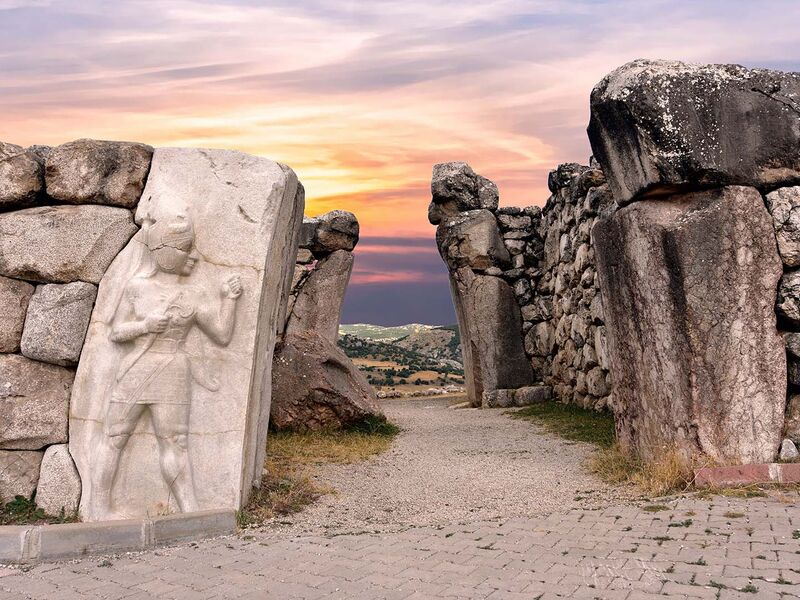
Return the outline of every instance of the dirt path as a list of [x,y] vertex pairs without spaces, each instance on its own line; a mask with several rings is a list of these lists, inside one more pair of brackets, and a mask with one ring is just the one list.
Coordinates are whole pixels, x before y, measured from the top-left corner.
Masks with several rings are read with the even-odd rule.
[[420,525],[442,525],[460,522],[545,514],[558,510],[601,507],[625,498],[627,492],[607,486],[585,470],[586,458],[593,450],[591,445],[569,442],[545,433],[529,422],[510,418],[503,410],[447,409],[452,399],[429,398],[423,399],[386,400],[382,403],[388,418],[403,429],[388,452],[366,462],[350,465],[329,465],[322,469],[319,480],[337,490],[290,519],[289,531],[385,531]]

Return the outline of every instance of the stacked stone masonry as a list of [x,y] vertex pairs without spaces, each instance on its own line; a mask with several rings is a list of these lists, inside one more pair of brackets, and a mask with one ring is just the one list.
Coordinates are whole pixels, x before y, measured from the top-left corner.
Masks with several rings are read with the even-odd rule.
[[[291,169],[269,160],[232,151],[172,148],[155,150],[145,144],[82,139],[52,148],[45,146],[22,147],[0,142],[0,357],[0,503],[20,496],[33,499],[46,513],[94,520],[216,507],[239,508],[261,476],[271,392],[269,373],[276,333],[283,328],[304,203],[304,190]],[[112,388],[121,389],[132,368],[152,348],[150,363],[161,361],[147,382],[169,367],[176,373],[153,384],[154,398],[129,402],[125,417],[150,406],[149,419],[133,418],[119,433],[120,421],[111,420]],[[128,459],[114,465],[109,481],[94,476],[102,443],[118,457],[124,448]],[[191,410],[172,420],[157,404],[174,405],[199,394],[203,396]],[[166,475],[175,458],[187,461],[174,481]],[[174,493],[177,479],[188,480],[182,502]],[[229,410],[223,421],[202,411],[221,416],[220,402]],[[133,286],[149,286],[151,293],[133,293]],[[202,335],[209,337],[209,354],[204,357]],[[102,503],[102,493],[114,502],[114,511]],[[162,442],[176,455],[164,459]],[[185,458],[187,443],[195,464]],[[221,463],[206,460],[210,450]],[[122,306],[133,311],[122,320]],[[205,292],[209,281],[216,289]]]
[[[472,348],[463,348],[469,390],[471,369],[484,386],[471,385],[485,396],[508,398],[509,377],[487,378],[485,371],[501,372],[500,364],[518,364],[520,356],[514,324],[520,322],[525,356],[533,367],[531,380],[547,383],[559,401],[613,411],[621,447],[653,461],[674,449],[687,456],[700,454],[718,463],[754,463],[795,456],[800,430],[800,74],[748,69],[735,65],[689,65],[679,62],[638,60],[611,73],[592,90],[589,135],[594,155],[588,167],[564,163],[549,175],[550,196],[543,209],[498,207],[497,187],[461,162],[434,166],[429,220],[436,225],[439,250],[449,269],[457,315],[467,341],[480,318],[491,322]],[[473,279],[500,278],[513,292],[513,305],[494,297],[483,305]]]
[[7,502],[18,495],[29,499],[35,492],[40,506],[50,514],[73,514],[79,505],[81,482],[67,447],[70,396],[77,365],[97,293],[97,284],[114,257],[136,232],[132,211],[142,193],[149,170],[153,149],[143,144],[78,140],[58,147],[34,146],[27,148],[0,142],[0,307],[0,450],[0,499]]
[[[446,163],[434,166],[432,186],[433,198],[428,215],[437,226],[438,247],[449,269],[464,350],[468,392],[473,403],[494,406],[522,405],[551,398],[600,410],[607,406],[612,388],[606,359],[603,311],[597,284],[591,229],[596,217],[613,204],[601,170],[567,163],[551,173],[549,183],[552,194],[543,208],[497,207],[496,185],[476,174],[466,163]],[[496,279],[494,286],[506,293],[491,295],[479,293],[488,285],[479,286],[474,282],[489,281]],[[536,393],[511,394],[512,389],[535,387],[537,383],[545,385]],[[481,327],[489,330],[482,335],[468,334],[465,339],[464,331],[480,331]],[[494,190],[494,202],[486,202],[486,189]]]

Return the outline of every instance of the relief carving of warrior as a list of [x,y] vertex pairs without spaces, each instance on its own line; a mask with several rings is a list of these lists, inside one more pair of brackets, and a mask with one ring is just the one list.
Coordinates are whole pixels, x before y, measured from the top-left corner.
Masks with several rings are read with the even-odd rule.
[[239,276],[232,276],[222,283],[216,298],[206,290],[191,283],[189,277],[199,257],[194,247],[194,231],[187,216],[179,215],[175,218],[156,221],[145,217],[142,232],[145,249],[140,270],[126,283],[112,322],[109,339],[125,348],[108,400],[103,433],[98,443],[92,480],[93,513],[107,519],[127,517],[112,507],[112,493],[121,456],[132,433],[145,414],[149,414],[158,444],[161,474],[182,513],[198,510],[188,451],[189,420],[193,386],[198,385],[215,392],[219,386],[217,380],[206,370],[202,356],[191,355],[185,345],[187,336],[196,327],[213,342],[226,347],[233,337],[237,301],[243,291]]

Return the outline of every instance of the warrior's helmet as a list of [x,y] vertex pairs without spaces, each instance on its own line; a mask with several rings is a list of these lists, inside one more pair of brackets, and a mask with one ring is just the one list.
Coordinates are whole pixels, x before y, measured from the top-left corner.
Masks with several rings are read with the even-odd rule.
[[195,236],[191,222],[186,215],[181,213],[171,218],[154,221],[148,216],[144,220],[143,227],[145,234],[145,242],[153,259],[158,266],[160,270],[168,272],[180,272],[187,260],[193,248]]

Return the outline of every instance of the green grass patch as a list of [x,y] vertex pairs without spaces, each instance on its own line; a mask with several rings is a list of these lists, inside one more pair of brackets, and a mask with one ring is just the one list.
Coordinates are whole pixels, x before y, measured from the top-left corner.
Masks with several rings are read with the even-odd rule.
[[77,514],[64,514],[63,509],[60,515],[49,515],[36,505],[34,500],[23,497],[18,495],[11,501],[7,503],[0,501],[0,525],[56,524],[74,522],[78,521]]
[[513,418],[528,420],[542,426],[549,432],[569,440],[590,443],[603,448],[611,447],[615,440],[615,430],[613,416],[609,413],[589,410],[573,405],[564,404],[557,402],[547,402],[530,406],[510,414]]

